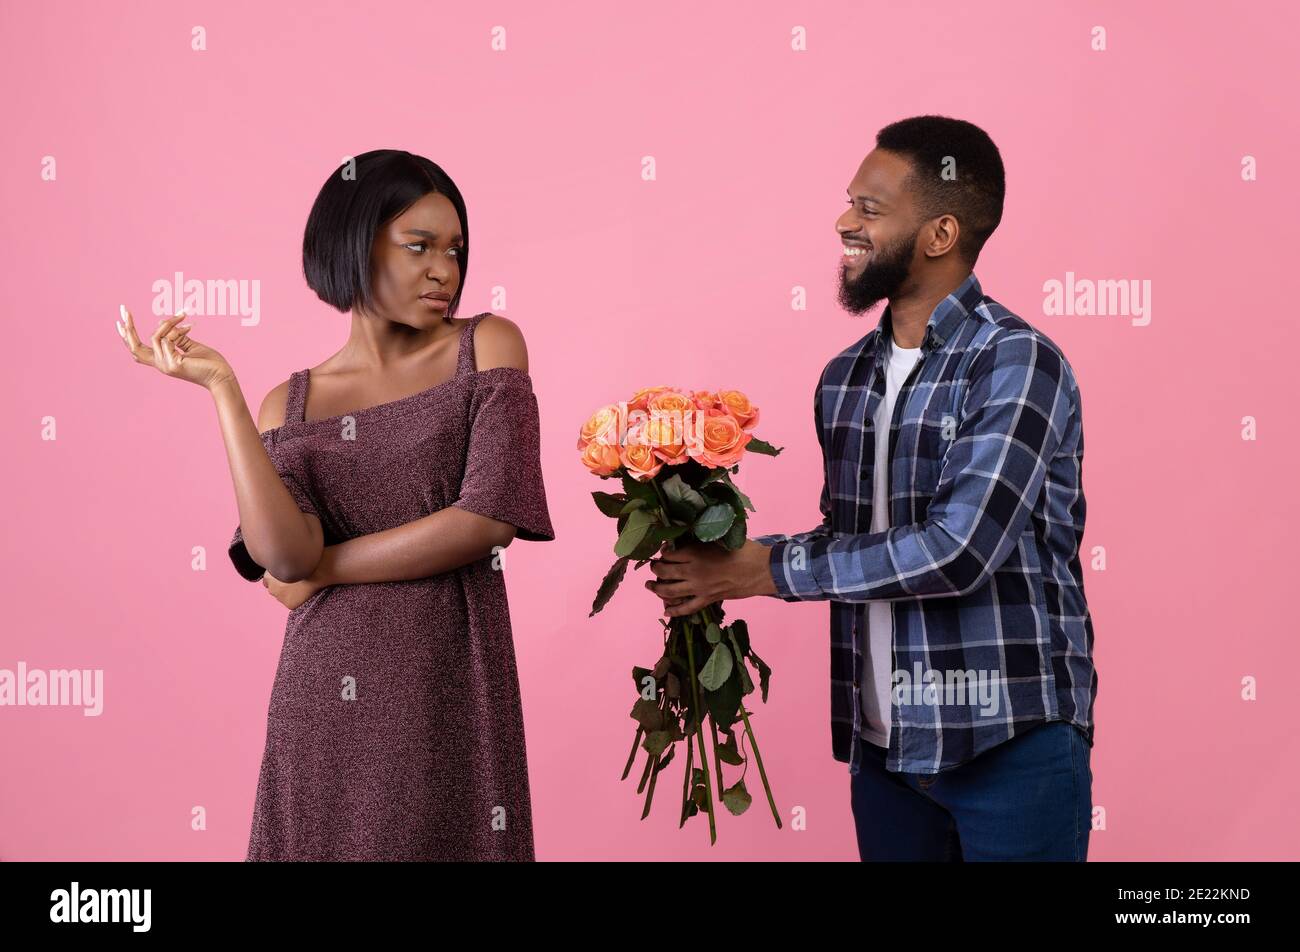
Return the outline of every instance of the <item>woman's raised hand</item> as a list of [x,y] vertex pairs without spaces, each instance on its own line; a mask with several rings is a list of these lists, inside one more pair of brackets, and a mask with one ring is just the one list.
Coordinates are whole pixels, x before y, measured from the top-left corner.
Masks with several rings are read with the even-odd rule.
[[185,317],[184,312],[161,320],[147,343],[142,343],[128,309],[122,304],[120,310],[121,320],[117,322],[117,330],[135,362],[153,367],[168,376],[189,381],[210,390],[216,385],[234,378],[233,370],[223,356],[215,350],[190,338],[188,332],[192,326],[178,323]]

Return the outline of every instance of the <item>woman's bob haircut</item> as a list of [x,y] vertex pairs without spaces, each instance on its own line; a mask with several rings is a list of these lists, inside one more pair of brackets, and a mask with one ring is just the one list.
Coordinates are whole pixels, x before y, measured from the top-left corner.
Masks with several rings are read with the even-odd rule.
[[374,150],[355,157],[331,174],[319,191],[308,218],[303,239],[303,268],[307,284],[321,300],[344,313],[359,304],[373,313],[375,306],[371,283],[371,257],[374,240],[381,227],[396,217],[425,195],[435,191],[447,197],[456,210],[465,244],[458,257],[461,280],[444,316],[449,320],[456,315],[467,275],[470,241],[464,201],[455,183],[438,165],[424,157],[400,150]]

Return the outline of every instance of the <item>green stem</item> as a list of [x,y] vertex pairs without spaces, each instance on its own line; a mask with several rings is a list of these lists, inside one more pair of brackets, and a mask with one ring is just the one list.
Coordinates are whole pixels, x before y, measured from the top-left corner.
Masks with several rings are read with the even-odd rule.
[[718,734],[716,724],[711,717],[710,726],[713,746],[714,762],[716,771],[719,794],[720,797],[725,788],[722,769],[722,761],[718,754]]
[[686,738],[688,746],[682,808],[679,820],[679,829],[683,827],[686,821],[692,788],[691,784],[693,763],[694,741],[691,735],[687,733]]
[[620,779],[626,779],[634,762],[636,752],[640,744],[644,732],[644,728],[639,726],[621,778]]
[[744,702],[742,697],[740,710],[747,734],[754,752],[755,758],[774,820],[778,829],[782,829],[782,822],[774,800],[770,785],[766,774],[756,738],[744,707]]
[[[740,707],[740,711],[750,742],[773,817],[778,829],[782,829],[782,822],[776,806],[768,778],[763,763],[757,740],[744,705],[744,699],[742,695]],[[707,606],[703,611],[706,620],[712,620],[711,606]],[[738,659],[737,663],[743,664],[745,659]]]
[[656,760],[656,756],[652,754],[647,754],[647,760],[636,792],[639,794],[645,791],[647,782],[649,779]]
[[660,760],[657,754],[650,759],[653,765],[653,769],[650,776],[650,780],[643,811],[641,818],[643,820],[647,817],[650,811],[656,785],[658,773],[660,772]]
[[694,660],[692,627],[689,619],[683,619],[692,692],[698,737],[700,757],[706,785],[706,802],[708,813],[711,845],[716,844],[716,825],[712,784],[705,748],[703,728],[703,710]]

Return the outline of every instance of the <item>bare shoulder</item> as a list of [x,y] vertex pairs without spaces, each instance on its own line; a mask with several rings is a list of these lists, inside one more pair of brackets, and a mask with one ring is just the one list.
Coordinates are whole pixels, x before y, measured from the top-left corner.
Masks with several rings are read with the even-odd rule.
[[290,381],[286,380],[271,390],[264,399],[261,405],[258,418],[258,429],[260,433],[284,425]]
[[522,332],[516,324],[507,318],[490,313],[477,324],[473,343],[476,369],[481,371],[499,367],[515,367],[528,372],[528,362],[526,346]]

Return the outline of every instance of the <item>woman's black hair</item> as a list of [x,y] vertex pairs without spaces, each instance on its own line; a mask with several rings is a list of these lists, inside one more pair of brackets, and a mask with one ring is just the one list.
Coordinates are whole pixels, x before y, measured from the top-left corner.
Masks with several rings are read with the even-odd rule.
[[470,241],[464,200],[454,182],[437,164],[422,156],[399,150],[374,150],[357,156],[331,173],[317,195],[306,224],[303,242],[303,268],[307,283],[325,303],[344,313],[358,304],[371,311],[375,305],[371,283],[371,256],[375,238],[382,227],[425,195],[434,191],[448,198],[457,212],[464,244],[457,256],[461,279],[445,313],[448,320],[456,315],[467,273]]

